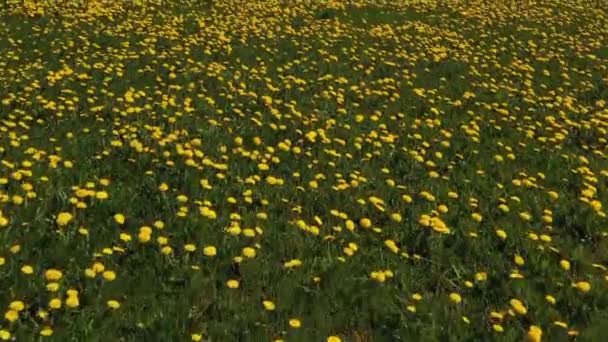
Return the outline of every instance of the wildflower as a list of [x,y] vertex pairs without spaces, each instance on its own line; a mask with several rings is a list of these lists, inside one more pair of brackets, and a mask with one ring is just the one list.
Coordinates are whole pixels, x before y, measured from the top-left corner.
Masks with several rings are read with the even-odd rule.
[[10,340],[11,338],[11,333],[8,331],[4,329],[0,329],[0,340]]
[[152,230],[150,227],[144,226],[140,228],[138,236],[139,241],[143,243],[150,241],[152,232]]
[[117,224],[121,225],[125,223],[125,216],[122,214],[119,213],[114,215],[114,219]]
[[580,281],[580,282],[573,283],[572,286],[585,293],[590,291],[591,289],[591,284],[588,282],[584,281]]
[[79,303],[79,298],[75,295],[68,295],[68,297],[65,301],[66,305],[67,306],[71,308],[75,308],[79,306],[80,302]]
[[14,301],[9,304],[9,308],[18,312],[23,311],[25,307],[25,304],[21,301]]
[[346,229],[352,232],[353,230],[354,232],[355,226],[355,225],[353,221],[351,220],[347,220],[345,223]]
[[34,271],[32,266],[28,265],[23,265],[21,269],[21,272],[27,275],[29,275],[33,274]]
[[262,302],[265,309],[265,310],[270,311],[274,311],[275,309],[275,304],[273,302],[268,300],[265,300]]
[[49,301],[49,307],[52,309],[57,309],[61,308],[62,304],[61,300],[58,298],[54,298]]
[[107,270],[109,271],[104,271],[102,274],[103,278],[108,281],[112,281],[116,279],[116,273],[113,271]]
[[532,217],[528,212],[523,212],[519,213],[520,218],[521,218],[526,221],[531,221]]
[[562,328],[566,329],[568,328],[568,324],[564,322],[560,321],[554,321],[553,324]]
[[455,304],[461,303],[462,299],[462,297],[457,293],[450,293],[449,297],[452,302],[457,303]]
[[477,213],[473,213],[471,216],[473,220],[477,222],[481,222],[483,218],[481,214]]
[[59,283],[55,282],[51,282],[46,285],[47,290],[50,292],[57,292],[59,288]]
[[56,222],[58,226],[66,226],[73,218],[73,217],[70,213],[64,212],[57,214]]
[[297,329],[301,327],[301,321],[298,319],[294,318],[289,320],[289,324],[292,328]]
[[105,270],[105,266],[101,263],[99,262],[95,262],[92,267],[92,270],[96,273],[101,273]]
[[13,310],[8,310],[5,314],[5,316],[4,316],[7,321],[12,322],[16,321],[19,317],[19,313],[17,311]]
[[511,307],[515,310],[515,312],[521,315],[525,315],[527,313],[527,309],[520,300],[516,299],[511,299],[510,302]]
[[399,249],[393,240],[385,240],[384,245],[389,248],[390,251],[396,254],[399,252]]
[[49,312],[43,309],[39,309],[36,315],[38,317],[44,320],[46,320],[48,318],[49,314]]
[[256,255],[256,250],[253,248],[249,247],[245,247],[244,249],[243,247],[242,253],[245,257],[250,258],[254,258]]
[[57,281],[61,279],[63,275],[62,272],[56,269],[47,269],[49,270],[45,271],[45,277],[47,281]]
[[204,255],[209,257],[213,257],[213,256],[217,255],[217,251],[216,247],[212,246],[206,246],[205,248],[204,246],[203,253]]
[[541,328],[535,325],[531,325],[527,333],[527,337],[529,341],[534,342],[540,342],[542,337],[542,332]]
[[114,300],[110,300],[106,303],[109,308],[114,309],[118,309],[120,307],[120,303],[118,301]]
[[95,197],[100,200],[104,200],[109,198],[108,193],[105,191],[98,191],[100,192],[96,192]]
[[504,230],[500,229],[497,229],[496,231],[496,235],[501,239],[503,240],[507,238],[507,234]]
[[293,268],[301,266],[302,262],[301,261],[297,259],[294,259],[284,263],[284,267],[287,268]]
[[53,329],[51,327],[47,326],[46,326],[40,331],[40,335],[47,337],[53,335]]

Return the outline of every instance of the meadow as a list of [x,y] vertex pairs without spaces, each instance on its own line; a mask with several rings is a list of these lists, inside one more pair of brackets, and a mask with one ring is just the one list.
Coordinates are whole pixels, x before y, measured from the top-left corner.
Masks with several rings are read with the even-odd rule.
[[149,1],[33,1],[0,3],[0,341],[353,341],[600,341],[608,335],[608,8],[600,1],[504,1],[238,0],[196,1],[164,0],[161,6]]

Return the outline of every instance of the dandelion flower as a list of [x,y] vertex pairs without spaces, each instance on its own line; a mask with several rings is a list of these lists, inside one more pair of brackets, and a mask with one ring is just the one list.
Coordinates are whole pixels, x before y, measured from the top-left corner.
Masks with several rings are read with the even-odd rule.
[[71,214],[67,212],[62,212],[57,215],[56,222],[58,225],[59,226],[66,226],[73,218],[72,214]]
[[79,306],[80,302],[79,303],[79,298],[76,296],[67,296],[69,297],[65,300],[66,306],[67,306],[71,308],[75,308]]
[[527,309],[521,301],[517,299],[511,299],[510,302],[511,307],[515,310],[515,312],[521,315],[525,315],[527,313]]
[[116,273],[114,271],[108,270],[109,271],[104,271],[102,274],[103,278],[108,281],[112,281],[116,279]]
[[213,256],[217,255],[217,251],[216,247],[212,246],[206,246],[205,248],[204,246],[203,253],[204,255],[209,257],[213,257]]
[[62,304],[61,300],[58,298],[54,298],[49,301],[49,307],[52,309],[57,309],[61,308]]
[[117,224],[121,225],[125,223],[125,216],[122,214],[119,213],[114,215],[114,219]]
[[10,340],[11,338],[11,333],[9,331],[2,329],[0,329],[0,340]]
[[270,311],[274,311],[276,307],[274,303],[273,302],[268,300],[265,300],[262,302],[265,309],[265,310]]
[[40,331],[40,335],[47,337],[53,335],[53,329],[51,327],[47,326],[46,326]]
[[572,286],[585,293],[590,291],[591,289],[591,284],[588,282],[584,281],[580,281],[573,284]]
[[297,329],[301,327],[301,321],[299,319],[293,318],[289,320],[289,324],[291,328]]
[[534,342],[540,342],[542,337],[542,332],[541,328],[535,325],[531,325],[527,333],[527,337],[529,341]]
[[8,310],[5,314],[5,316],[4,316],[7,321],[12,322],[16,321],[19,317],[19,313],[17,311],[13,310]]
[[56,269],[49,269],[45,271],[45,277],[47,281],[57,281],[61,279],[63,275],[62,272]]
[[457,293],[450,293],[449,297],[451,301],[457,304],[461,302],[462,301],[462,297]]
[[23,265],[21,269],[21,272],[27,275],[29,275],[33,274],[34,271],[32,266],[28,265]]
[[106,303],[109,308],[114,309],[118,309],[120,307],[120,303],[118,301],[114,300],[110,300]]

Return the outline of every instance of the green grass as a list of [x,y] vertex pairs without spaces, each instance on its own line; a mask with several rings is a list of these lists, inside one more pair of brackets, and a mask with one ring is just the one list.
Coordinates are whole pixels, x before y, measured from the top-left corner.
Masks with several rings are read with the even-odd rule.
[[[594,4],[572,5],[570,1],[532,4],[517,11],[478,0],[451,4],[421,1],[378,2],[368,1],[221,1],[191,2],[172,0],[159,7],[147,1],[143,6],[39,2],[14,3],[0,11],[0,122],[0,307],[3,311],[0,339],[71,341],[170,341],[193,340],[220,341],[336,341],[419,341],[538,340],[527,332],[538,325],[545,341],[600,341],[608,309],[607,221],[608,191],[606,78],[607,10]],[[60,280],[46,279],[49,268],[61,271]],[[527,309],[518,313],[510,300],[519,299]],[[105,279],[100,266],[117,274],[114,280]],[[67,223],[58,222],[60,212],[72,215]],[[204,248],[214,246],[218,255],[205,255]],[[50,307],[53,297],[61,300],[61,308]],[[271,301],[276,308],[266,311],[262,301]],[[67,293],[77,289],[78,306]],[[115,214],[125,215],[124,225],[115,221]],[[238,288],[229,288],[228,280],[238,280]],[[109,300],[116,300],[121,306],[112,310]]]

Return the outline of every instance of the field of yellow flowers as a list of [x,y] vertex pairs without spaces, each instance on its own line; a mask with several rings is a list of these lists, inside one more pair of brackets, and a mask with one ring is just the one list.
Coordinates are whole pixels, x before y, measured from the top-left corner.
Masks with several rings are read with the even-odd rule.
[[145,1],[44,1],[0,4],[0,25],[0,340],[35,341],[455,341],[600,341],[608,332],[608,10],[596,1],[337,1],[269,0],[165,1],[160,5]]

